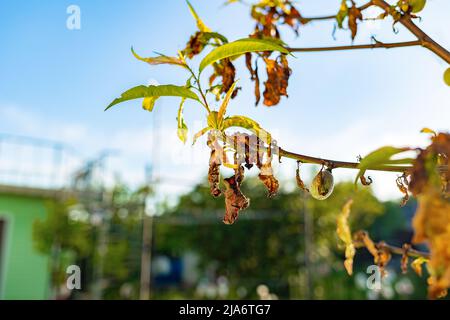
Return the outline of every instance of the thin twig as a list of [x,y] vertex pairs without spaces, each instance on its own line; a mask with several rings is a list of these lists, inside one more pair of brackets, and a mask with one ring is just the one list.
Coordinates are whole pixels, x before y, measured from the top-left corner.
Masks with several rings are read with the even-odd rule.
[[403,255],[404,251],[407,255],[414,258],[421,257],[429,259],[430,257],[430,253],[417,250],[410,248],[406,250],[406,251],[402,248],[383,243],[383,246],[387,249],[393,254]]
[[[445,61],[450,64],[450,52],[435,41],[422,30],[413,22],[410,14],[403,14],[398,21],[414,35],[416,36],[419,43],[413,41],[395,44],[384,44],[385,46],[379,44],[354,46],[331,47],[319,48],[291,48],[291,52],[309,52],[324,51],[347,50],[356,49],[379,48],[388,48],[421,45],[434,53]],[[384,10],[388,13],[390,13],[391,6],[385,0],[372,0],[358,8],[362,11],[372,6],[376,6]],[[302,19],[306,22],[317,20],[326,20],[335,19],[337,15],[327,15],[329,16],[311,17]]]
[[[333,168],[340,168],[359,169],[359,163],[355,162],[351,162],[339,161],[327,159],[320,158],[299,154],[288,151],[281,148],[275,148],[274,153],[278,152],[279,156],[288,158],[300,161],[300,162],[318,164],[332,167]],[[394,166],[385,165],[381,166],[377,166],[371,167],[367,170],[383,171],[396,172],[405,172],[411,169],[411,166]]]
[[[410,14],[405,14],[401,16],[398,22],[408,29],[411,33],[415,35],[420,42],[421,40],[421,45],[433,52],[440,57],[445,61],[450,64],[450,52],[444,48],[432,39],[415,24],[412,20]],[[382,0],[371,0],[372,4],[379,7],[383,9],[388,13],[390,9],[390,5],[386,1]]]
[[401,42],[393,43],[385,43],[378,41],[372,44],[354,45],[343,46],[323,47],[298,48],[287,48],[291,52],[308,52],[331,51],[347,50],[364,49],[384,48],[388,49],[391,48],[415,46],[422,45],[422,41],[416,40],[414,41]]
[[[325,16],[309,17],[302,17],[302,21],[303,21],[306,23],[313,21],[329,20],[337,18],[336,17],[336,14],[332,15]],[[357,8],[361,11],[362,11],[368,8],[373,5],[372,2],[373,1],[371,1]]]

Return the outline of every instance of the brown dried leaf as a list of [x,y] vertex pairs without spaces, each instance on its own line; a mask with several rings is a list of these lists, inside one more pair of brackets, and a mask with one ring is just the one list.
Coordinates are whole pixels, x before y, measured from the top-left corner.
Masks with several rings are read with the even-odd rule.
[[256,107],[259,103],[261,98],[260,87],[260,81],[258,73],[258,67],[256,62],[255,69],[255,86],[254,90],[255,98],[255,105]]
[[273,171],[270,160],[268,160],[267,163],[263,164],[260,168],[260,173],[258,177],[264,184],[265,185],[268,192],[268,198],[273,197],[277,194],[279,187],[279,183],[277,179],[273,176]]
[[226,189],[224,193],[225,197],[225,203],[226,211],[223,220],[224,224],[233,224],[238,217],[239,211],[246,209],[249,205],[250,200],[243,195],[240,189],[240,185],[239,181],[243,179],[242,173],[240,169],[238,174],[225,179],[224,178],[224,182]]
[[[220,182],[220,165],[215,163],[210,163],[209,168],[208,175],[208,179],[210,187],[210,192],[213,197],[217,197],[221,195],[222,192],[221,192],[219,184]],[[214,152],[213,150],[212,153]]]
[[407,188],[404,184],[403,181],[403,177],[399,177],[396,179],[396,183],[398,188],[404,195],[404,197],[403,197],[400,205],[401,207],[405,206],[409,199],[408,189]]
[[407,273],[409,260],[408,252],[411,248],[411,245],[406,243],[402,246],[402,248],[403,252],[401,260],[401,269],[403,274],[405,274]]
[[202,38],[203,32],[199,31],[198,31],[193,35],[191,36],[187,44],[185,49],[183,50],[183,54],[190,59],[191,59],[196,55],[200,54],[205,47],[206,45]]
[[348,24],[350,31],[351,29],[351,34],[352,40],[356,37],[357,31],[357,20],[361,20],[363,19],[361,11],[356,6],[354,2],[352,6],[348,11]]
[[281,96],[287,96],[287,92],[288,80],[290,76],[291,70],[288,65],[287,59],[284,55],[280,55],[280,65],[276,60],[265,58],[267,75],[268,77],[265,83],[265,90],[263,94],[264,98],[264,104],[267,106],[272,106],[278,104],[280,100]]
[[353,243],[351,232],[348,221],[352,204],[353,204],[353,199],[349,199],[343,207],[340,214],[337,218],[337,234],[339,238],[343,241],[346,246],[345,253],[345,258],[344,265],[348,274],[352,276],[353,270],[353,259],[356,252],[355,247]]
[[225,93],[230,89],[233,84],[235,80],[235,68],[233,64],[231,63],[230,59],[224,59],[220,62],[223,64],[223,73],[221,74],[222,78],[222,92]]
[[432,186],[427,186],[425,191],[418,195],[418,209],[413,220],[413,227],[415,231],[413,242],[417,243],[428,242],[430,247],[431,255],[429,266],[432,271],[429,283],[429,296],[432,298],[439,298],[450,286],[450,215],[450,202],[443,197],[439,189]]
[[386,267],[391,259],[391,253],[389,249],[386,246],[384,242],[380,242],[377,246],[378,250],[378,254],[374,258],[374,262],[376,263],[379,268],[382,277],[386,276]]
[[367,178],[363,175],[361,175],[360,178],[361,184],[365,186],[367,186],[371,185],[373,181],[371,177],[369,175]]
[[[222,81],[220,89],[220,93],[227,93],[235,81],[235,66],[231,63],[230,59],[227,58],[213,64],[214,72],[209,78],[209,85],[212,86],[217,77],[221,77]],[[234,96],[236,96],[238,88],[233,93]]]
[[298,187],[304,191],[309,192],[309,190],[304,183],[300,176],[300,173],[299,162],[296,171],[296,182]]

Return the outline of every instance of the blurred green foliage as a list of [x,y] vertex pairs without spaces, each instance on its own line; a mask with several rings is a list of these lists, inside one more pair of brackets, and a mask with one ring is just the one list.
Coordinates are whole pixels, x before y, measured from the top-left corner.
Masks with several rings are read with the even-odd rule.
[[[324,201],[315,200],[298,190],[281,190],[275,198],[268,200],[264,186],[255,178],[247,178],[241,188],[251,200],[251,209],[244,210],[234,225],[225,225],[221,222],[224,211],[223,197],[216,199],[210,196],[207,183],[200,184],[181,197],[176,205],[170,208],[165,205],[163,214],[153,218],[153,257],[167,257],[181,260],[187,255],[195,256],[196,264],[188,278],[179,283],[159,284],[153,279],[152,298],[160,299],[205,298],[259,299],[257,291],[260,285],[266,285],[272,294],[281,299],[306,299],[426,298],[426,281],[412,273],[401,275],[399,258],[395,257],[391,263],[390,280],[385,282],[385,292],[373,293],[365,288],[366,268],[374,262],[365,249],[358,250],[355,260],[355,276],[347,276],[343,264],[344,256],[336,235],[336,218],[344,203],[351,197],[354,201],[350,218],[351,230],[368,229],[375,241],[384,240],[397,246],[411,239],[409,220],[416,204],[411,201],[405,209],[396,202],[381,203],[372,193],[370,187],[355,188],[351,182],[337,184],[332,196]],[[120,185],[114,188],[100,218],[94,213],[99,207],[82,201],[50,204],[50,213],[45,221],[37,221],[34,228],[35,246],[42,252],[52,255],[52,248],[59,247],[59,255],[53,256],[55,272],[60,275],[53,278],[55,288],[63,284],[65,266],[71,261],[81,265],[84,273],[82,292],[73,292],[71,298],[93,298],[99,287],[104,299],[135,299],[139,297],[139,287],[142,245],[142,221],[145,199],[152,192],[147,188],[134,191]],[[219,291],[220,282],[226,282],[226,290]],[[211,293],[211,288],[215,288],[217,293]]]

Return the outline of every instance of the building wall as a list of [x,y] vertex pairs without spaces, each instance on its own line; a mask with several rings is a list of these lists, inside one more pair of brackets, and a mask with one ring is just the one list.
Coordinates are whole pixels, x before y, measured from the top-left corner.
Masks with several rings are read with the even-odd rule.
[[46,299],[48,296],[48,288],[49,276],[48,265],[49,261],[48,257],[39,253],[33,248],[32,231],[33,222],[37,219],[44,219],[46,215],[45,199],[37,196],[27,195],[0,193],[0,219],[4,219],[6,223],[3,245],[3,252],[0,280],[0,299]]

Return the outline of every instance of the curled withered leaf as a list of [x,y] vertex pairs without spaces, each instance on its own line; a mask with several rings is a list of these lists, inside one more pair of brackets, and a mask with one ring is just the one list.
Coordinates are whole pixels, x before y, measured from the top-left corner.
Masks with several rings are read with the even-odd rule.
[[[210,192],[212,196],[217,197],[221,195],[221,192],[219,184],[220,182],[220,165],[214,162],[209,164],[209,168],[208,175],[208,179],[210,187]],[[214,151],[211,151],[211,157],[213,157],[213,155]]]
[[403,274],[405,274],[407,273],[409,260],[408,252],[411,248],[411,245],[406,243],[402,246],[403,254],[402,252],[401,265],[401,269]]
[[308,21],[304,20],[298,10],[291,4],[291,6],[287,13],[286,12],[283,16],[284,18],[284,22],[290,26],[296,34],[298,37],[298,31],[300,24],[305,23]]
[[254,91],[255,97],[255,105],[256,107],[259,103],[261,98],[260,87],[260,81],[258,71],[258,63],[259,62],[255,61],[255,69],[254,73],[255,79],[254,77],[255,83]]
[[[218,76],[222,78],[220,90],[221,93],[227,93],[235,81],[235,66],[231,63],[230,59],[226,58],[227,59],[220,60],[219,62],[213,63],[214,73],[210,76],[209,81],[210,87]],[[234,97],[236,96],[238,88],[233,93]]]
[[239,181],[242,181],[243,175],[242,177],[243,171],[239,171],[239,175],[234,175],[228,178],[224,179],[224,184],[226,188],[224,193],[225,197],[225,203],[226,211],[223,220],[224,224],[233,224],[238,217],[239,211],[246,209],[249,205],[250,200],[242,193],[240,189],[240,185]]
[[216,197],[220,196],[222,192],[221,192],[219,184],[220,184],[220,166],[224,158],[224,154],[223,149],[215,138],[211,133],[208,137],[207,143],[211,150],[209,165],[208,176],[208,180],[210,187],[210,192],[212,196]]
[[354,235],[354,240],[356,248],[357,247],[366,247],[366,248],[375,258],[378,254],[378,249],[377,249],[375,244],[371,239],[366,231],[360,230],[361,231],[357,231]]
[[252,54],[249,52],[248,51],[245,55],[245,58],[246,66],[249,71],[251,76],[250,79],[253,80],[254,78],[254,72],[252,64]]
[[422,271],[422,264],[427,263],[430,261],[426,258],[422,257],[419,257],[412,261],[411,266],[412,268],[416,273],[418,275],[421,277],[423,272]]
[[289,68],[288,61],[286,57],[286,55],[281,55],[280,58],[281,72],[282,76],[280,80],[280,91],[281,95],[288,96],[287,92],[288,82],[289,78],[291,74],[291,69]]
[[264,104],[267,106],[272,106],[278,104],[280,100],[281,96],[287,96],[287,91],[288,81],[291,71],[288,65],[287,60],[285,56],[281,55],[279,64],[277,60],[266,58],[264,60],[266,64],[267,80],[264,84],[265,84],[265,89],[263,93],[264,99]]
[[251,76],[250,79],[255,82],[255,87],[254,92],[256,100],[255,101],[255,105],[256,107],[259,103],[260,99],[260,83],[259,79],[258,70],[257,59],[255,62],[255,67],[253,70],[252,61],[252,57],[251,53],[246,53],[246,66],[249,71]]
[[229,59],[225,59],[220,62],[223,64],[223,73],[221,74],[222,78],[222,92],[225,93],[230,89],[233,84],[235,80],[235,68]]
[[400,191],[400,192],[404,194],[404,198],[403,196],[400,206],[402,207],[405,206],[409,199],[408,189],[407,188],[404,184],[403,178],[402,177],[398,177],[396,180],[396,182],[397,186]]
[[384,242],[381,242],[377,244],[378,254],[374,257],[374,261],[375,263],[379,268],[382,277],[383,277],[387,274],[386,272],[386,268],[388,264],[391,259],[391,253]]
[[360,178],[361,184],[365,186],[367,186],[371,185],[373,181],[371,177],[369,175],[367,178],[363,175],[361,175]]
[[301,163],[297,162],[296,177],[296,182],[298,187],[304,191],[309,192],[309,190],[304,183],[300,176],[300,164]]
[[187,44],[186,43],[186,48],[182,51],[184,55],[190,59],[191,59],[196,55],[200,54],[204,48],[205,48],[206,44],[203,40],[203,32],[199,31],[198,31],[193,35],[191,36]]
[[268,192],[268,196],[269,198],[274,197],[277,193],[279,188],[279,184],[278,180],[274,177],[270,159],[267,162],[260,167],[260,173],[258,176],[260,180],[264,183]]
[[363,18],[362,14],[360,9],[356,7],[355,3],[353,3],[351,8],[348,11],[348,24],[350,31],[351,29],[351,34],[352,40],[356,37],[357,31],[357,20],[362,20]]
[[350,213],[351,207],[353,203],[352,198],[346,202],[337,218],[337,229],[336,231],[339,239],[343,241],[346,247],[345,252],[345,258],[344,265],[346,270],[349,275],[352,275],[353,271],[353,260],[355,253],[355,247],[353,243],[350,226],[348,220]]

